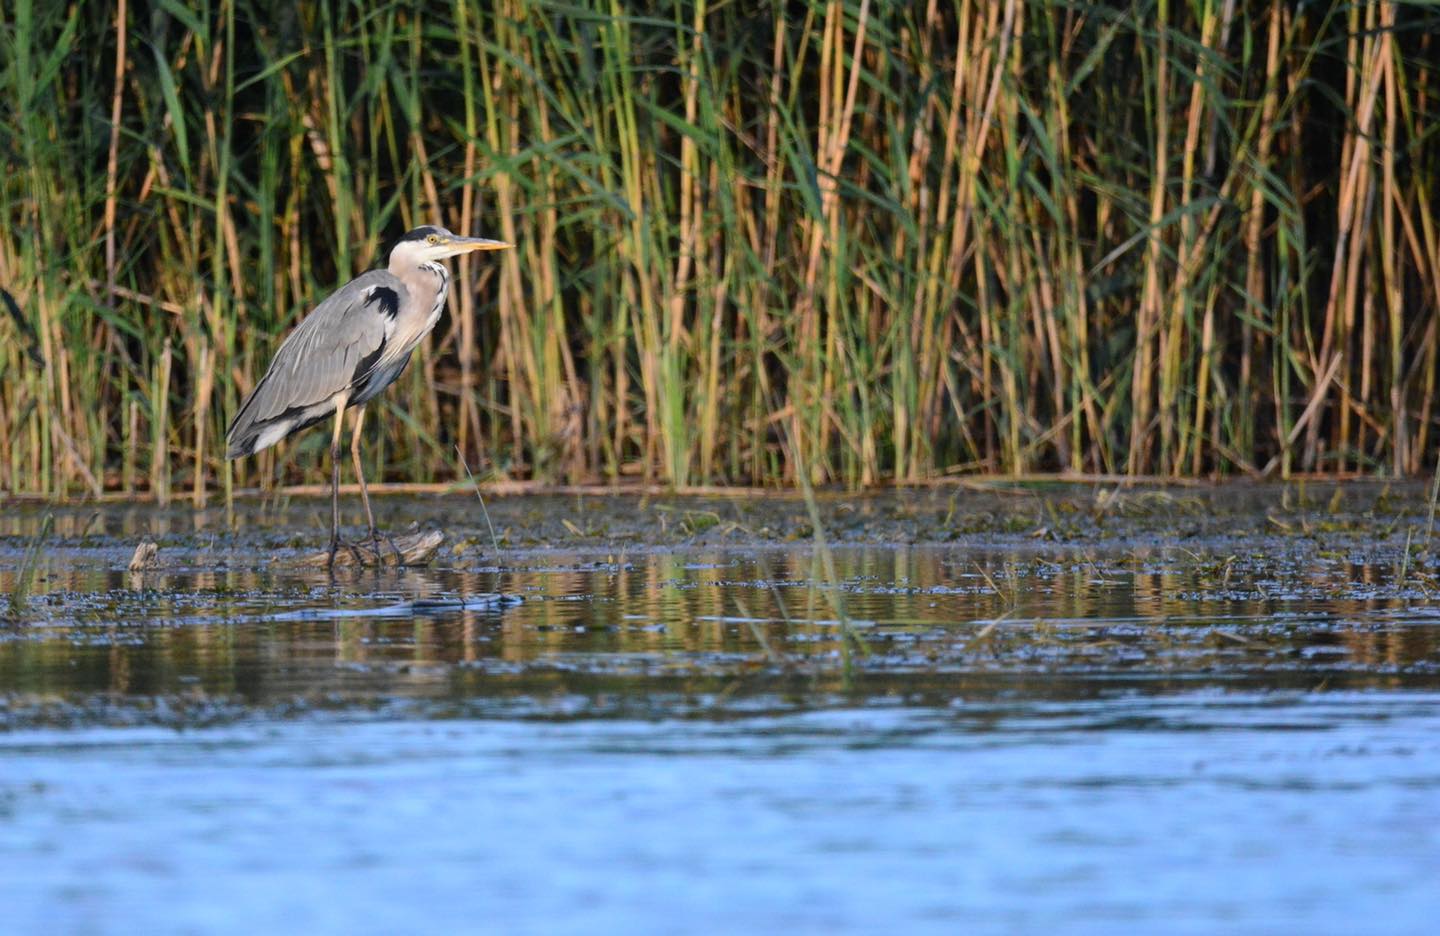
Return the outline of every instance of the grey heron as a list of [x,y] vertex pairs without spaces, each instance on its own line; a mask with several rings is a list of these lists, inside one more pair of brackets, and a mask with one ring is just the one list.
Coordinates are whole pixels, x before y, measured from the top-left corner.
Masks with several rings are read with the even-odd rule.
[[267,370],[245,400],[226,434],[226,459],[248,456],[327,418],[334,417],[330,450],[332,466],[332,519],[328,562],[332,567],[339,544],[340,441],[346,409],[356,407],[350,448],[370,533],[370,546],[378,553],[379,541],[360,458],[359,448],[365,405],[401,375],[418,343],[436,326],[448,293],[450,274],[441,260],[468,252],[505,249],[511,245],[501,241],[459,236],[441,227],[423,226],[406,233],[390,252],[388,269],[369,271],[348,282],[309,313],[280,346]]

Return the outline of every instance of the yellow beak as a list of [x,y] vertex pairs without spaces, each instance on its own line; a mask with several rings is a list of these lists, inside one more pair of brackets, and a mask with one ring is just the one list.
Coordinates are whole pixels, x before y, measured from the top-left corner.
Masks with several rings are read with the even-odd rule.
[[466,253],[480,251],[490,251],[507,249],[513,246],[503,241],[481,238],[455,237],[450,242],[448,246],[454,249],[456,253]]

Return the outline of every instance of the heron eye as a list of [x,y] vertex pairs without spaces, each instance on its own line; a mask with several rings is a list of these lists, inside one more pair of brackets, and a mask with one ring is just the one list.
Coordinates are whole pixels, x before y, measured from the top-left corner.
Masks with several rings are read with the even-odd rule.
[[426,236],[427,243],[434,245],[439,243],[440,239],[438,235],[433,234]]

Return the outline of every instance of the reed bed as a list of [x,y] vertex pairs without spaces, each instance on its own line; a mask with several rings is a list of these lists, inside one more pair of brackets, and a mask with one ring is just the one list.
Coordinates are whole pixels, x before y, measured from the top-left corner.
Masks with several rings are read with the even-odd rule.
[[376,477],[424,483],[481,480],[755,485],[915,483],[955,474],[1289,475],[1296,472],[1422,474],[1434,462],[1440,307],[1440,7],[1418,2],[940,0],[759,3],[662,0],[637,12],[614,0],[288,4],[227,0],[199,13],[180,3],[2,1],[0,21],[0,490],[61,498],[116,493],[203,502],[217,491],[321,480],[324,433],[309,433],[240,464],[222,461],[224,426],[287,330],[338,282],[381,262],[392,239],[421,222],[507,239],[518,249],[460,266],[448,315],[368,425],[366,456]]

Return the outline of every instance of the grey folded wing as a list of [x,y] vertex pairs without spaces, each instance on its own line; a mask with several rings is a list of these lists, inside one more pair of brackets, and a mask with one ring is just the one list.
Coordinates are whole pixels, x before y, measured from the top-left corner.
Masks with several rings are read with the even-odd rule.
[[245,400],[227,432],[226,459],[252,454],[334,413],[339,394],[351,395],[356,386],[363,384],[382,356],[397,313],[406,296],[406,287],[387,271],[372,271],[352,280],[314,309],[284,341],[260,381]]

